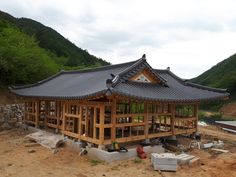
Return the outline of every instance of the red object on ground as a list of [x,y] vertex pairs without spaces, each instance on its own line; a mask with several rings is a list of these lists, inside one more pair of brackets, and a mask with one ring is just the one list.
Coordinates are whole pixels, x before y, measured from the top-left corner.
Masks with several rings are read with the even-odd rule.
[[138,157],[141,157],[139,158],[143,159],[147,158],[147,156],[143,149],[143,147],[144,146],[138,145],[136,149],[137,151]]

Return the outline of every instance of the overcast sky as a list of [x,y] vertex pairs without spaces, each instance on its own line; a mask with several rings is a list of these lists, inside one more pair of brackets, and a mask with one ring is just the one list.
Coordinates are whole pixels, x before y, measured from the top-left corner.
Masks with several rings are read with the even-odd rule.
[[235,53],[236,53],[236,0],[135,0],[0,0],[0,10],[7,12],[16,17],[24,17],[31,18],[53,28],[81,48],[86,49],[92,54],[98,57],[105,59],[113,64],[135,60],[139,58],[145,53],[149,64],[154,68],[163,69],[169,66],[174,73],[183,78],[190,78],[195,77],[210,68],[217,63]]

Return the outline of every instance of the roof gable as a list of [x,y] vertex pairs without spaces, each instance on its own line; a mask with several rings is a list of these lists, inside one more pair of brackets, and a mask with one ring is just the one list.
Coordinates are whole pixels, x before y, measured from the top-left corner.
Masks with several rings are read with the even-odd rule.
[[146,78],[146,80],[151,82],[149,83],[159,83],[160,85],[167,86],[166,82],[167,81],[163,78],[157,73],[155,71],[147,62],[144,54],[141,59],[138,60],[129,67],[122,71],[116,75],[114,75],[113,85],[114,86],[119,82],[125,82],[130,80],[133,81],[137,81],[137,79],[141,76],[147,77]]
[[161,81],[151,72],[150,71],[148,68],[145,68],[141,70],[129,79],[129,80],[138,82],[153,83],[160,83]]

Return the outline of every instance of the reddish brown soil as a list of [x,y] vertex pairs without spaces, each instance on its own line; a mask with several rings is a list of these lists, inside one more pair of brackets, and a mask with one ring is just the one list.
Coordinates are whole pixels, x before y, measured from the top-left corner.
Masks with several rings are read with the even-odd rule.
[[[117,176],[142,177],[158,176],[173,177],[203,177],[236,177],[236,148],[234,138],[223,132],[221,132],[216,136],[223,137],[227,136],[232,137],[225,142],[225,149],[227,149],[231,152],[217,155],[208,150],[201,150],[195,149],[187,153],[195,155],[200,158],[200,164],[194,167],[185,166],[179,167],[177,172],[164,172],[160,173],[153,170],[149,158],[141,161],[141,163],[135,163],[134,159],[116,162],[110,164],[103,162],[92,161],[85,156],[80,157],[77,151],[68,147],[60,147],[58,153],[54,154],[49,150],[41,146],[27,147],[26,146],[29,142],[23,139],[28,132],[24,132],[21,130],[14,129],[14,130],[0,132],[0,176],[3,177],[35,177],[50,176],[65,177],[82,177],[103,176],[110,177]],[[215,137],[207,134],[207,133],[212,134],[213,129],[204,128],[205,139],[205,141]],[[36,151],[33,153],[28,153],[29,148]]]
[[0,87],[0,107],[1,105],[12,104],[19,103],[20,101],[20,99],[18,98],[12,93],[8,90],[6,89],[1,89]]
[[235,117],[236,119],[236,103],[231,103],[224,105],[221,109],[220,111],[222,112],[224,116],[233,117]]

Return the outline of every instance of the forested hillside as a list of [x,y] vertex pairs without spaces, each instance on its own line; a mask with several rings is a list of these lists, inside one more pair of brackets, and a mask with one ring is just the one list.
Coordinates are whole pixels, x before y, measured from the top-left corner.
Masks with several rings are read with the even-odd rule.
[[22,18],[15,18],[8,14],[0,11],[0,86],[19,85],[33,83],[43,79],[57,72],[62,69],[77,69],[90,68],[109,64],[109,63],[90,54],[85,50],[80,49],[62,36],[54,30],[30,19]]
[[78,66],[86,66],[84,67],[93,66],[98,66],[110,64],[104,60],[101,59],[89,54],[87,51],[80,48],[75,45],[61,35],[50,27],[47,27],[40,23],[31,19],[25,18],[16,18],[4,12],[0,12],[0,19],[4,19],[8,21],[9,21],[22,30],[22,31],[31,36],[34,36],[37,41],[39,42],[39,46],[56,54],[57,56],[66,58],[59,64],[62,64],[66,66],[73,66],[71,67]]
[[0,19],[0,79],[1,85],[19,84],[23,84],[32,83],[42,79],[51,75],[55,73],[59,70],[60,66],[54,61],[61,59],[56,55],[39,47],[37,42],[34,38],[29,36],[25,34],[16,27],[8,22]]
[[227,88],[231,95],[231,99],[235,99],[236,93],[236,53],[228,58],[217,64],[210,69],[205,72],[192,80],[192,82],[194,82],[200,84],[207,85],[213,87],[223,88]]

